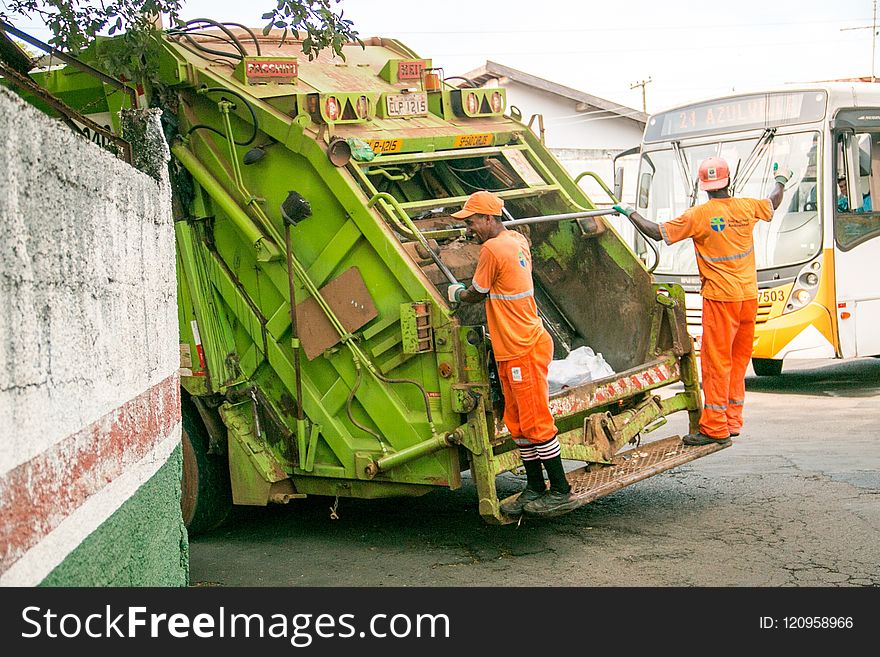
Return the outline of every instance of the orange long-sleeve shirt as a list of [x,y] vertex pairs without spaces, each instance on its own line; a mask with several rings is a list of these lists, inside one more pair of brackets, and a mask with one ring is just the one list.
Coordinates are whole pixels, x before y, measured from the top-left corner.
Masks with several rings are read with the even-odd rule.
[[701,281],[701,294],[704,298],[720,301],[742,301],[756,298],[758,292],[754,250],[753,229],[758,220],[770,221],[773,216],[773,208],[770,201],[747,198],[715,198],[688,210],[679,217],[659,225],[664,242],[671,244],[691,237],[694,242]]

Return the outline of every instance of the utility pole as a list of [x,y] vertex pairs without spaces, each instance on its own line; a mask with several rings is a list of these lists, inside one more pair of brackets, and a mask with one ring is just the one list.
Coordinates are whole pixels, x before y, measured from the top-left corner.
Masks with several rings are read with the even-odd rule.
[[[652,82],[650,75],[647,80],[642,80],[639,82],[631,84],[630,90],[641,87],[642,91],[643,109],[644,112],[647,113],[646,104],[646,97],[645,88],[648,83]],[[875,1],[876,6],[876,0]]]
[[[875,71],[875,57],[877,29],[877,0],[873,0],[873,9],[872,24],[870,28],[872,31],[872,45],[871,68],[871,82],[876,82]],[[867,25],[862,27],[843,28],[839,31],[857,30],[864,29],[869,29]]]

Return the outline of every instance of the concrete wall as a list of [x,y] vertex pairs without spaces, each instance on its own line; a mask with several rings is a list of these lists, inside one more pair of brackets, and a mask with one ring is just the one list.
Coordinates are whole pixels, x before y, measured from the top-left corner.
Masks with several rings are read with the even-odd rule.
[[[0,88],[0,227],[0,493],[0,585],[185,585],[187,581],[187,538],[179,510],[179,481],[181,468],[175,261],[169,185],[150,178]],[[160,156],[167,162],[166,145]]]

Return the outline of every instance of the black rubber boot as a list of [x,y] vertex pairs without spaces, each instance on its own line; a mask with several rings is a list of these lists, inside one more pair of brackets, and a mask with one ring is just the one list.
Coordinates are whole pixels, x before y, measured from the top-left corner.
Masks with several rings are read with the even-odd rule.
[[542,492],[546,489],[546,483],[544,478],[541,460],[537,459],[536,460],[524,461],[523,464],[527,477],[527,487],[535,491]]
[[551,459],[542,461],[550,480],[550,489],[537,499],[526,503],[523,508],[523,513],[530,516],[551,517],[563,514],[576,508],[578,502],[571,496],[571,487],[567,479],[562,463],[561,456],[557,456]]
[[698,446],[716,444],[723,446],[729,445],[731,441],[729,437],[725,438],[717,438],[706,435],[701,432],[698,432],[693,434],[687,434],[683,439],[683,444],[691,446]]
[[541,461],[546,469],[550,483],[550,489],[557,492],[566,494],[570,492],[570,485],[567,479],[562,462],[561,456],[558,455],[551,459]]
[[521,515],[526,504],[541,497],[546,489],[546,484],[543,476],[542,463],[540,460],[523,461],[527,477],[527,487],[513,500],[501,505],[501,511],[506,515],[515,517]]

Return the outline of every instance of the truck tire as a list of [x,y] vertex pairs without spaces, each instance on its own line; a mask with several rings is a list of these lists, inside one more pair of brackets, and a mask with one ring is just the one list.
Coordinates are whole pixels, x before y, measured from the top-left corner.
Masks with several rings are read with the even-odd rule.
[[185,398],[182,401],[182,435],[183,469],[181,481],[181,507],[184,523],[191,537],[220,526],[227,518],[232,508],[232,501],[227,456],[208,454],[209,438],[203,422],[192,402]]
[[777,376],[781,374],[782,370],[783,360],[760,358],[752,358],[751,360],[754,371],[757,376]]

